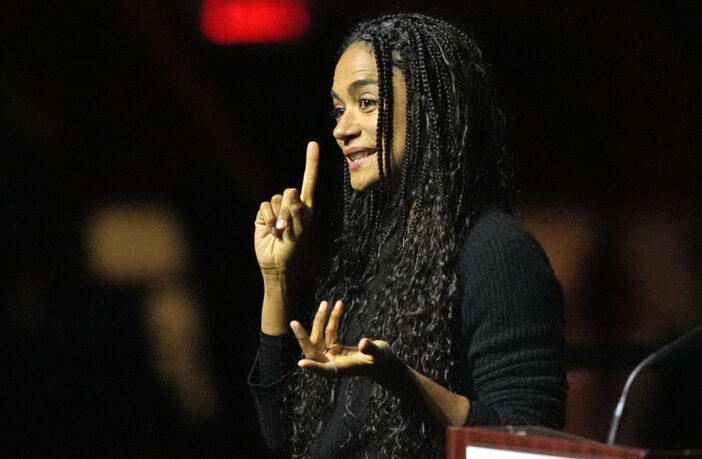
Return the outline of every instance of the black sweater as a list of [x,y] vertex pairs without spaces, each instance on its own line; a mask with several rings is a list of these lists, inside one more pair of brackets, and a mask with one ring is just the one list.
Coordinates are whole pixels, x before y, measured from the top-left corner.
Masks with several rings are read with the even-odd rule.
[[[566,392],[562,337],[562,320],[563,310],[561,289],[538,242],[508,212],[498,209],[485,210],[466,237],[457,264],[458,290],[456,300],[459,319],[462,323],[461,336],[454,337],[465,345],[459,364],[466,374],[468,383],[460,392],[469,398],[471,403],[466,425],[535,424],[559,428],[564,423],[564,403]],[[290,420],[282,410],[282,397],[286,379],[295,373],[299,349],[293,336],[277,337],[262,335],[261,345],[249,378],[249,385],[256,401],[263,434],[269,448],[284,453],[289,448]],[[374,381],[360,377],[352,391],[349,408],[357,415],[345,426],[342,417],[346,403],[346,378],[337,381],[337,402],[312,450],[313,457],[375,457],[364,444],[352,441],[340,449],[350,432],[358,433],[366,418],[370,388]],[[363,318],[358,318],[359,328],[346,344],[355,343],[363,334]],[[382,283],[383,273],[387,267],[386,257],[381,256],[378,278]]]

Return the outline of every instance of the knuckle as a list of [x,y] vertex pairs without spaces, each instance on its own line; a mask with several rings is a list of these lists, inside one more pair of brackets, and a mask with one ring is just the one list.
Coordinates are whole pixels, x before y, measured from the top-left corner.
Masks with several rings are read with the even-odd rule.
[[298,204],[294,204],[289,206],[289,211],[291,214],[292,215],[296,217],[297,216],[300,214],[301,206]]

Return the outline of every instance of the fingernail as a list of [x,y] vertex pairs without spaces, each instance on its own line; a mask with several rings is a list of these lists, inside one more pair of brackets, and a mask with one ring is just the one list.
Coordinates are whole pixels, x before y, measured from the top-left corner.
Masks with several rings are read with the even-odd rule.
[[318,310],[322,311],[320,310],[324,309],[325,305],[325,301],[322,301],[319,306],[319,309]]
[[285,220],[281,219],[279,219],[276,224],[276,228],[279,230],[283,230],[286,228],[287,224],[287,223]]
[[270,230],[271,235],[276,236],[277,236],[278,233],[276,227],[271,227]]

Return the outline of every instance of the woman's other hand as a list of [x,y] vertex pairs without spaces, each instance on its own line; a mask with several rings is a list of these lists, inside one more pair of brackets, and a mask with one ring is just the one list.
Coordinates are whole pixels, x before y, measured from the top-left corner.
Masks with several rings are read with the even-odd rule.
[[358,346],[344,346],[338,343],[338,327],[343,308],[343,301],[337,301],[330,314],[328,301],[322,301],[314,319],[311,334],[307,333],[299,322],[293,321],[290,325],[306,357],[297,363],[300,367],[314,372],[326,377],[357,376],[369,376],[379,382],[387,378],[389,374],[389,369],[395,360],[388,343],[380,340],[373,341],[367,338],[363,338],[359,341]]
[[457,426],[465,424],[470,408],[470,402],[467,397],[453,392],[425,376],[411,369],[394,356],[387,342],[362,338],[357,346],[343,346],[337,342],[339,320],[344,306],[339,300],[329,315],[329,303],[323,300],[315,316],[309,337],[299,322],[293,320],[290,325],[306,357],[298,362],[298,366],[326,377],[367,376],[397,395],[407,403],[413,406],[441,431],[451,425]]
[[301,192],[294,188],[286,189],[282,195],[278,194],[273,196],[270,201],[261,203],[255,222],[255,231],[254,242],[257,259],[264,278],[268,276],[278,277],[285,274],[298,242],[309,227],[313,211],[313,198],[318,174],[319,152],[319,145],[315,142],[310,142],[307,147],[306,163]]

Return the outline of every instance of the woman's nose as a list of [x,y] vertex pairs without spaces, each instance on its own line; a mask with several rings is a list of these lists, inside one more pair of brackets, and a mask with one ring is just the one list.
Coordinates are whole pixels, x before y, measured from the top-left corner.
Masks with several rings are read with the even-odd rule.
[[333,134],[336,139],[340,141],[346,141],[359,135],[361,131],[357,116],[351,111],[345,111],[337,121],[335,128],[333,130]]

